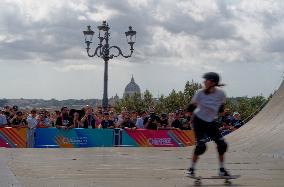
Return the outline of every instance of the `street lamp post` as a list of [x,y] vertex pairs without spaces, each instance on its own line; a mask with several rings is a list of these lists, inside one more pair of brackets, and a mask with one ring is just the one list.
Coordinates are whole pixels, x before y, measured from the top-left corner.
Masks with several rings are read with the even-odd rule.
[[[102,104],[104,112],[105,111],[106,111],[108,107],[108,63],[109,59],[111,59],[115,57],[121,56],[125,58],[128,58],[132,56],[134,50],[133,46],[136,40],[136,31],[132,30],[132,26],[129,26],[129,30],[125,33],[127,40],[127,42],[130,46],[130,54],[128,55],[124,55],[121,50],[118,46],[110,46],[109,43],[109,39],[110,35],[109,31],[110,27],[109,27],[107,22],[103,20],[102,25],[101,25],[97,27],[99,31],[98,37],[99,41],[99,43],[95,50],[93,54],[91,53],[90,55],[90,46],[95,32],[91,30],[91,26],[87,26],[87,30],[82,32],[84,33],[85,39],[87,53],[89,57],[95,57],[95,56],[99,57],[103,59],[105,64],[104,71],[104,83],[103,100]],[[116,49],[118,53],[116,54],[110,54],[110,49]]]

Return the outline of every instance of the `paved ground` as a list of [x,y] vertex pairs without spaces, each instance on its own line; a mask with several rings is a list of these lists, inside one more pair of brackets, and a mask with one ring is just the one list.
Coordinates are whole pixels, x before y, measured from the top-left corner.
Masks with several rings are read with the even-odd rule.
[[[184,172],[190,162],[190,156],[191,148],[92,148],[90,149],[2,149],[0,155],[8,157],[7,161],[7,165],[14,175],[16,180],[23,186],[30,187],[38,187],[42,186],[47,187],[61,187],[66,186],[70,187],[85,186],[108,187],[117,186],[122,187],[126,186],[145,187],[151,186],[156,187],[171,187],[175,186],[180,187],[193,186],[193,182],[191,179],[184,177]],[[284,160],[280,158],[274,158],[269,156],[231,150],[228,155],[227,166],[232,173],[243,175],[240,179],[234,180],[234,186],[283,186],[284,182]],[[216,175],[218,166],[214,146],[210,146],[208,153],[202,157],[198,167],[198,172],[203,175]],[[223,180],[208,180],[203,182],[204,186],[223,186]]]
[[[185,148],[100,148],[76,149],[0,149],[0,187],[13,186],[38,187],[80,187],[84,186],[95,187],[126,187],[124,186],[135,187],[186,187],[193,186],[193,180],[184,177],[184,171],[189,166],[192,149],[192,147]],[[227,136],[230,147],[227,157],[227,166],[233,174],[240,174],[242,177],[233,181],[233,186],[284,186],[284,107],[284,84],[282,84],[269,103],[256,117],[243,127],[237,131]],[[197,172],[203,175],[216,175],[218,166],[214,144],[210,144],[207,153],[202,157],[198,166],[199,170]],[[204,180],[202,186],[223,186],[223,180]]]

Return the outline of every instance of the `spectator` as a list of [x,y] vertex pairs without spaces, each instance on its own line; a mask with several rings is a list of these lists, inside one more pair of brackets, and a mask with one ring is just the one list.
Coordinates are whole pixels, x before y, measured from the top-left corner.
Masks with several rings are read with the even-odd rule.
[[7,123],[8,126],[10,124],[11,116],[11,110],[12,110],[10,106],[9,105],[5,105],[4,108],[3,113],[6,117]]
[[0,110],[0,127],[5,127],[7,124],[7,120],[6,115],[5,115],[3,110]]
[[123,108],[120,114],[118,115],[117,126],[121,126],[124,121],[125,121],[125,118],[128,114],[128,110],[127,112],[126,108]]
[[182,125],[182,130],[191,130],[192,129],[191,126],[191,120],[192,112],[185,112],[184,117],[181,121]]
[[101,122],[103,119],[103,111],[99,108],[100,109],[96,111],[94,115],[96,126],[96,128],[100,126]]
[[37,117],[37,123],[36,128],[48,128],[49,126],[48,119],[46,117],[45,112],[41,111]]
[[217,121],[219,127],[220,133],[221,131],[222,136],[224,136],[232,132],[234,128],[232,127],[231,122],[231,117],[229,113],[229,109],[225,109],[224,112],[220,113],[220,114]]
[[36,109],[32,109],[30,113],[27,118],[28,125],[28,129],[34,129],[36,127],[37,123],[37,111]]
[[114,122],[112,118],[111,117],[108,112],[104,112],[103,120],[102,120],[101,124],[101,128],[105,129],[108,128],[114,128]]
[[159,116],[161,116],[160,119],[160,128],[158,129],[166,129],[170,128],[169,122],[168,121],[168,117],[166,113],[163,113]]
[[136,129],[136,128],[135,124],[131,121],[131,119],[129,115],[128,115],[124,118],[126,119],[122,122],[121,127],[121,128],[126,129]]
[[33,148],[34,146],[34,136],[35,130],[37,123],[37,111],[36,109],[32,109],[30,113],[27,118],[28,125],[27,132],[27,147],[29,148]]
[[141,111],[143,112],[140,112],[138,117],[137,118],[135,126],[139,129],[144,129],[145,127],[144,126],[144,122],[147,115],[147,112],[145,111]]
[[114,122],[117,121],[118,118],[114,111],[109,111],[110,119],[112,119]]
[[233,119],[231,121],[232,126],[236,129],[240,128],[244,123],[243,122],[240,118],[240,114],[238,112],[234,112],[233,115]]
[[172,127],[178,129],[182,129],[182,124],[180,118],[180,113],[178,112],[176,112],[174,121],[172,123]]
[[93,113],[93,110],[91,106],[87,105],[85,108],[85,114],[83,118],[81,119],[83,126],[83,128],[89,129],[93,129],[98,128],[96,127],[100,124],[96,124],[96,119]]
[[56,120],[59,116],[60,117],[61,114],[60,111],[53,111],[55,112],[51,112],[49,120],[49,124],[53,127],[55,127]]
[[160,123],[159,122],[160,120],[158,116],[155,116],[157,115],[153,112],[151,112],[149,116],[146,121],[145,126],[146,129],[157,130],[158,127],[160,127]]
[[13,117],[14,118],[15,117],[17,112],[18,112],[18,106],[14,105],[10,110],[9,112],[10,112],[9,119],[10,123]]
[[175,119],[175,117],[174,112],[173,114],[172,112],[168,114],[168,119],[169,127],[172,127],[172,123]]
[[137,116],[138,116],[136,111],[132,111],[131,113],[131,117],[130,117],[132,122],[135,124],[136,124],[137,120]]
[[41,124],[44,125],[40,127],[42,128],[45,128],[50,126],[49,122],[50,114],[47,110],[43,109],[41,109],[38,116],[40,118]]
[[11,120],[11,126],[14,127],[19,128],[23,127],[27,127],[27,123],[28,124],[26,120],[26,119],[23,118],[23,112],[19,111],[17,111],[14,116]]
[[81,123],[79,112],[75,111],[72,116],[73,116],[72,121],[72,126],[75,128],[82,128],[83,126],[82,121]]
[[72,128],[72,118],[70,117],[68,111],[69,113],[69,111],[68,107],[62,107],[61,110],[61,114],[56,120],[55,124],[56,128],[61,129],[66,129],[64,130],[71,128]]

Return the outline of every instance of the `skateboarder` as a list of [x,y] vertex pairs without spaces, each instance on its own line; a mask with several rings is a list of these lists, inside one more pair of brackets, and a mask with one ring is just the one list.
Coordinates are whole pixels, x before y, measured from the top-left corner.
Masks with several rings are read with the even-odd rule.
[[208,141],[208,137],[212,140],[217,144],[217,148],[219,155],[219,162],[220,166],[219,173],[220,176],[231,176],[224,167],[224,155],[227,149],[227,144],[220,133],[217,125],[214,121],[218,114],[224,110],[224,104],[226,99],[225,94],[222,90],[216,87],[224,86],[224,84],[219,84],[220,78],[218,74],[214,72],[209,72],[203,75],[204,81],[204,87],[196,92],[187,108],[188,112],[193,112],[193,117],[192,122],[195,135],[196,139],[196,146],[193,154],[191,167],[187,169],[187,174],[190,176],[195,177],[195,167],[199,157],[201,155],[206,151],[206,142]]

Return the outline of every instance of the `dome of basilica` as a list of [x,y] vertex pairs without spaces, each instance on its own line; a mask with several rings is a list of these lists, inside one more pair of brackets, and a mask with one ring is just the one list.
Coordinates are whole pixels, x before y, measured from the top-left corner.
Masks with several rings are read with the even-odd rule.
[[136,93],[141,94],[140,89],[140,87],[136,84],[134,79],[132,75],[132,77],[130,82],[131,83],[127,84],[126,88],[125,86],[124,97],[127,95],[131,96],[135,94],[133,93]]

